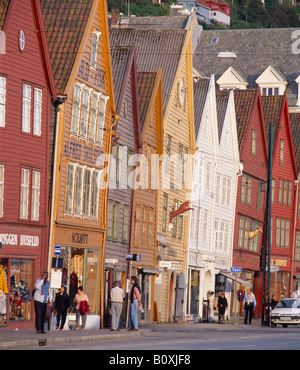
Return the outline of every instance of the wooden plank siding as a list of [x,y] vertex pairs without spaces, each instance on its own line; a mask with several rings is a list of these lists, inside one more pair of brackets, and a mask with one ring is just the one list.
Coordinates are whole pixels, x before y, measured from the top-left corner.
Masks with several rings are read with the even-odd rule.
[[[272,178],[275,183],[274,201],[272,205],[271,215],[272,217],[272,233],[271,264],[279,266],[281,271],[277,273],[277,282],[271,282],[271,294],[276,294],[278,300],[280,294],[283,290],[283,284],[287,287],[285,293],[287,296],[292,290],[292,269],[294,234],[295,221],[294,217],[296,204],[295,203],[295,182],[297,179],[297,171],[292,139],[290,122],[286,92],[283,96],[277,97],[262,97],[266,129],[269,133],[271,123],[273,126],[273,139]],[[289,225],[288,232],[288,240],[286,235],[281,235],[288,230],[284,231],[285,227],[278,229],[278,222],[283,222],[279,220],[288,220]],[[281,143],[283,143],[283,157],[281,157]],[[284,281],[285,277],[282,274],[286,274],[286,281]]]
[[[265,201],[265,192],[262,192],[261,208],[257,208],[258,190],[259,182],[262,182],[264,188],[266,186],[267,174],[267,145],[261,99],[259,90],[241,90],[239,91],[234,91],[235,105],[236,112],[240,159],[243,164],[243,175],[239,177],[238,182],[235,224],[234,242],[233,247],[233,266],[237,266],[242,267],[243,273],[241,277],[253,284],[255,293],[259,302],[260,294],[255,290],[254,277],[258,277],[258,273],[261,269],[260,263],[261,247],[263,240],[262,232],[255,238],[256,247],[253,248],[248,237],[248,232],[253,230],[258,223],[263,228],[264,223]],[[241,196],[243,182],[243,187],[248,185],[250,182],[248,175],[252,178],[251,200],[247,204],[247,200],[242,200]],[[256,153],[252,152],[252,130],[256,130]],[[247,230],[241,220],[246,219],[251,223],[250,230]],[[240,225],[244,226],[240,231]]]
[[[2,236],[6,234],[15,235],[17,241],[13,246],[3,240],[3,244],[0,250],[0,259],[11,258],[28,260],[30,266],[32,260],[32,269],[26,277],[29,289],[32,291],[34,282],[46,268],[48,247],[49,217],[48,210],[49,176],[49,157],[50,105],[56,98],[56,93],[53,89],[53,76],[47,65],[48,51],[42,36],[43,30],[43,25],[40,21],[41,13],[39,3],[33,0],[6,1],[7,8],[0,26],[0,31],[5,33],[6,39],[6,49],[4,54],[0,54],[0,78],[4,77],[6,82],[4,90],[5,98],[5,118],[0,127],[0,165],[4,167],[3,189],[3,211],[0,217],[0,232]],[[30,85],[30,121],[29,132],[25,132],[22,127],[23,84]],[[8,319],[6,323],[9,329],[19,328],[26,329],[33,327],[34,312],[33,305],[29,305],[30,319],[15,321],[9,314],[11,310],[8,297]],[[21,202],[21,178],[23,169],[29,171],[28,187],[27,216],[22,218],[20,214]],[[34,88],[42,90],[41,113],[41,135],[34,133],[34,120],[35,116],[34,101]],[[40,182],[38,188],[38,217],[34,221],[32,204],[33,196],[33,172],[38,172],[40,176]],[[21,240],[21,235],[28,235],[36,238],[37,245],[26,245]],[[18,271],[10,271],[11,267],[8,265],[7,275],[16,275],[16,286],[20,278]],[[19,45],[20,30],[24,32],[25,42],[23,51]],[[10,295],[12,290],[10,278],[7,283]],[[11,266],[15,265],[12,261]]]

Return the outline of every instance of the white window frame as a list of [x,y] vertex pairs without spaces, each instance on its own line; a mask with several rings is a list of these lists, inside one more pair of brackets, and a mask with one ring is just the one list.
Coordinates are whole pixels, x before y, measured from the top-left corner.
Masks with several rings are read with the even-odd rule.
[[0,165],[0,217],[3,217],[4,213],[4,172],[5,170],[4,165]]
[[[91,185],[92,173],[92,169],[90,168],[86,168],[84,172],[83,191],[83,216],[90,216],[91,198]],[[88,171],[90,173],[89,182],[86,186],[86,183],[87,175]]]
[[20,197],[20,219],[28,219],[28,215],[29,197],[29,181],[30,173],[29,169],[22,168],[21,171],[21,178]]
[[41,136],[41,132],[42,114],[42,90],[38,88],[34,88],[34,119],[33,134],[38,135],[36,136]]
[[92,36],[92,40],[91,55],[90,64],[91,68],[95,69],[96,68],[97,54],[98,43],[99,37],[101,34],[102,33],[98,30],[94,30]]
[[[85,85],[79,82],[76,82],[74,86],[73,97],[72,111],[71,122],[71,134],[78,135],[79,131],[79,126],[81,113],[81,109],[82,91],[84,86]],[[76,98],[78,94],[78,101]]]
[[[69,214],[73,213],[74,205],[74,182],[75,174],[76,164],[75,164],[71,162],[67,164],[67,172],[66,185],[65,204],[65,211],[68,215]],[[71,206],[67,208],[67,201],[68,191],[70,191],[70,198],[71,198],[70,202]],[[70,180],[72,180],[72,184],[69,186],[69,184]],[[72,170],[71,168],[72,166]]]
[[38,221],[39,219],[40,198],[40,181],[41,173],[37,171],[33,171],[32,174],[32,193],[31,212],[31,220],[33,220]]
[[[74,200],[73,198],[74,204],[74,214],[77,215],[82,215],[82,207],[83,187],[83,179],[85,166],[78,166],[77,165],[76,170],[74,173]],[[79,180],[79,191],[77,194],[77,184],[78,184],[77,180]],[[81,174],[80,178],[78,178],[79,174],[79,169],[82,171]],[[77,196],[79,196],[79,201],[78,203],[77,201]],[[79,206],[79,211],[77,208],[77,202],[78,204]]]
[[6,109],[6,78],[4,77],[0,77],[0,127],[5,127]]
[[[90,209],[90,213],[91,217],[98,217],[99,197],[99,191],[100,187],[99,186],[100,172],[95,170],[93,172],[92,170],[91,181],[91,190]],[[96,189],[95,191],[94,184],[94,176],[96,176]],[[92,211],[93,209],[93,213]]]
[[[108,96],[102,94],[99,99],[98,117],[97,120],[96,140],[96,144],[100,145],[101,147],[103,144],[103,133],[105,125],[105,119],[107,102],[109,98]],[[103,106],[102,104],[103,101]]]
[[[91,94],[90,114],[89,125],[89,140],[95,142],[96,136],[97,123],[99,104],[99,100],[101,93],[97,92],[98,91],[93,91]],[[93,97],[95,97],[95,100],[93,100]],[[95,103],[95,108],[93,104],[93,103]]]
[[32,89],[31,85],[27,84],[23,84],[23,89],[22,108],[22,131],[25,132],[30,133],[31,117],[31,98],[32,100],[31,93]]
[[89,87],[85,85],[82,90],[81,107],[80,129],[80,137],[87,138],[88,128],[89,118],[90,100],[92,88]]

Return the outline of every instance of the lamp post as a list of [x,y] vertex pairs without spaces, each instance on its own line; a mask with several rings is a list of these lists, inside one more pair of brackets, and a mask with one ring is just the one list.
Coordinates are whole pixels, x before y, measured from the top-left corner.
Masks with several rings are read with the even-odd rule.
[[[270,320],[270,271],[271,249],[271,240],[270,236],[271,230],[271,215],[272,193],[272,166],[273,144],[273,123],[270,123],[269,132],[268,158],[267,181],[266,203],[265,216],[264,234],[263,257],[263,262],[262,260],[263,268],[263,278],[262,301],[262,325],[266,325],[270,326],[271,321]],[[264,311],[265,307],[265,303],[266,271],[267,273],[267,300],[266,304],[267,308],[266,315],[267,313],[267,320],[263,320],[265,319]]]

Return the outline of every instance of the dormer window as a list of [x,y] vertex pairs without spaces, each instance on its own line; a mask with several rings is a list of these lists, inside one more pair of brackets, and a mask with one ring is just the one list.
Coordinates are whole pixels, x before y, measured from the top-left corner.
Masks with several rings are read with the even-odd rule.
[[98,40],[101,33],[100,31],[96,30],[94,30],[92,36],[92,43],[91,54],[90,65],[93,69],[94,68],[96,67],[97,53]]
[[260,87],[262,96],[274,96],[283,95],[286,89],[287,83],[285,76],[282,73],[271,66],[269,66],[255,81],[259,87]]
[[279,87],[271,87],[267,88],[262,88],[262,96],[278,96],[279,94]]

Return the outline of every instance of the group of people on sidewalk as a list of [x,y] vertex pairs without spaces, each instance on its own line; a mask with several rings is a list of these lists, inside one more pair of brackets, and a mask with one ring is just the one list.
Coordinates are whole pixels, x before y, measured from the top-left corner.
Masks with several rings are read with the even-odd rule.
[[[218,308],[218,323],[225,323],[225,314],[228,307],[228,303],[224,291],[220,291],[218,298],[217,300],[213,291],[211,291],[208,296],[209,322],[214,322],[214,313]],[[248,288],[247,291],[243,297],[243,305],[245,313],[244,323],[251,325],[252,320],[254,311],[256,307],[256,299],[254,294],[251,288]]]
[[[60,291],[56,294],[54,302],[53,303],[50,290],[50,284],[48,280],[48,271],[43,271],[40,278],[36,281],[33,295],[34,299],[35,315],[35,327],[38,334],[44,334],[45,321],[48,307],[51,311],[53,308],[53,304],[54,303],[54,309],[57,318],[56,329],[61,331],[64,327],[66,320],[68,310],[70,310],[70,300],[68,295],[64,286],[61,286]],[[76,316],[76,325],[75,329],[79,329],[80,317],[83,325],[80,328],[85,329],[86,325],[86,314],[89,309],[89,300],[87,295],[83,291],[82,285],[78,289],[74,299]]]
[[[48,280],[48,271],[43,271],[40,278],[36,281],[33,294],[35,311],[35,327],[38,334],[44,333],[45,321],[48,308],[55,311],[57,320],[56,329],[60,331],[63,330],[66,320],[67,314],[70,309],[70,300],[67,292],[64,286],[61,286],[60,291],[56,294],[54,302],[54,308],[50,288],[50,284]],[[119,331],[119,324],[122,311],[123,301],[125,298],[125,293],[119,281],[115,281],[110,292],[111,331]],[[131,280],[132,287],[130,293],[130,323],[131,325],[129,330],[134,331],[138,331],[138,309],[142,310],[141,295],[141,291],[136,277],[132,275]],[[83,288],[81,285],[78,289],[74,299],[76,316],[76,323],[75,330],[80,329],[80,317],[81,319],[82,323],[81,330],[86,328],[87,313],[89,310],[89,301],[88,296],[83,292]]]

